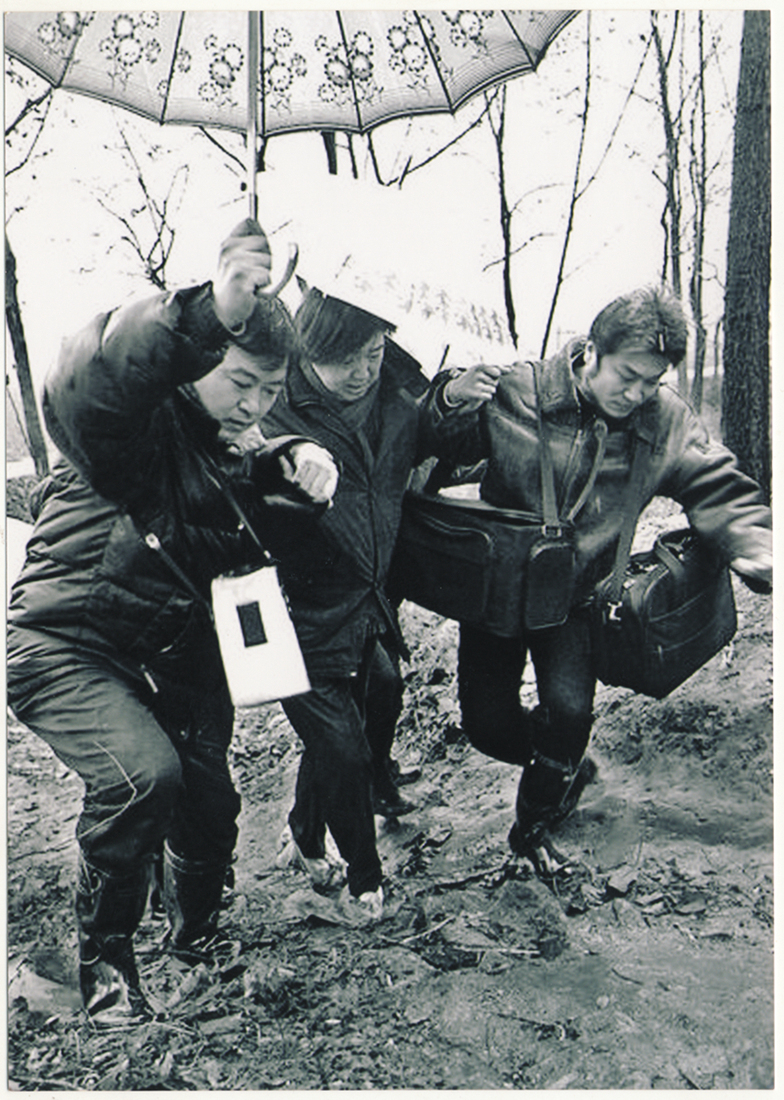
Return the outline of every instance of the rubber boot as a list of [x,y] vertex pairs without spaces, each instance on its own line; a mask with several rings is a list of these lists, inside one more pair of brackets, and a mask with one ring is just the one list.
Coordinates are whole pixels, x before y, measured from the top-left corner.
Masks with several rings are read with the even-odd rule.
[[197,861],[187,860],[177,855],[165,843],[163,857],[164,902],[170,927],[168,946],[173,955],[190,963],[215,961],[226,942],[216,928],[229,861]]
[[516,806],[516,820],[508,837],[510,846],[517,854],[528,855],[543,844],[549,829],[563,821],[575,808],[584,788],[595,778],[597,769],[593,761],[586,757],[577,767],[550,759],[533,749],[532,760],[525,766],[518,790]]
[[76,907],[80,960],[80,984],[83,1001],[90,1018],[99,1026],[109,1026],[152,1018],[153,1014],[142,992],[133,949],[133,936],[145,910],[150,881],[149,867],[145,864],[131,874],[114,876],[91,866],[80,854],[76,899]]
[[387,818],[396,818],[412,812],[416,808],[414,803],[403,798],[393,777],[389,763],[389,757],[373,762],[372,769],[371,796],[373,812]]

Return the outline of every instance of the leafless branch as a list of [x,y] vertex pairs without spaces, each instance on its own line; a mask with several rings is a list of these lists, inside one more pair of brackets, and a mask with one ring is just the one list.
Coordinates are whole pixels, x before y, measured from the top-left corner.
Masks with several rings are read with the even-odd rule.
[[579,182],[587,128],[587,124],[590,102],[591,76],[591,11],[588,9],[586,32],[586,70],[583,108],[581,116],[581,130],[575,166],[575,170],[564,238],[554,292],[541,347],[541,357],[545,356],[560,289],[563,281],[563,274],[574,221],[576,204],[580,197]]

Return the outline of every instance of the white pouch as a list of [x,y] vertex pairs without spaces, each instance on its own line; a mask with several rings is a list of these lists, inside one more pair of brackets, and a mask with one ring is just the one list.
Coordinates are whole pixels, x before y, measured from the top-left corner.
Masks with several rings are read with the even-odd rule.
[[231,697],[235,706],[252,706],[305,693],[311,688],[298,641],[279,582],[275,565],[268,565],[249,573],[222,575],[213,580],[211,588],[214,622]]

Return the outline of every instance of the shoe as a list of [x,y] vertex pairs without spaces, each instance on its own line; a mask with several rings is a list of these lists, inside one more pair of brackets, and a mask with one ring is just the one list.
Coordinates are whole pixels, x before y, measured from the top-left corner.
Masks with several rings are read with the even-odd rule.
[[550,828],[559,825],[574,811],[581,796],[586,787],[594,782],[598,774],[598,767],[592,759],[586,756],[580,763],[575,777],[569,789],[558,808],[551,817],[549,821]]
[[134,955],[133,936],[145,910],[150,883],[150,873],[148,865],[141,865],[130,873],[119,875],[100,870],[89,863],[80,851],[75,905],[79,945],[79,981],[84,1006],[92,1022],[99,1027],[135,1023],[152,1018],[153,1013],[143,993]]
[[373,813],[388,818],[396,818],[412,812],[416,808],[415,804],[404,799],[396,789],[392,788],[385,796],[378,793],[373,788],[371,795]]
[[325,889],[336,885],[341,875],[341,868],[339,864],[328,858],[326,851],[324,857],[314,858],[305,857],[294,840],[290,826],[286,825],[280,835],[278,846],[278,854],[275,861],[276,866],[281,869],[291,865],[297,866],[308,874],[314,887]]
[[416,808],[414,804],[401,797],[391,773],[390,763],[388,759],[382,762],[376,762],[373,767],[371,779],[371,801],[373,813],[388,818],[397,818],[411,812]]
[[342,891],[339,900],[339,908],[354,921],[365,923],[377,922],[383,919],[384,899],[383,888],[380,884],[375,891],[365,892],[356,897],[351,894],[347,885]]
[[170,934],[165,947],[171,956],[193,967],[199,964],[217,964],[221,969],[237,961],[242,951],[242,943],[238,940],[233,940],[222,930],[216,929],[212,932],[201,935],[182,943],[175,943]]

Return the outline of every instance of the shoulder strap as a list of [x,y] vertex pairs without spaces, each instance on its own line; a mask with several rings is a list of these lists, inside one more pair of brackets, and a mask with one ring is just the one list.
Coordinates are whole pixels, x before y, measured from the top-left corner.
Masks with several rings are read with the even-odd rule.
[[601,418],[597,418],[593,424],[594,433],[597,437],[597,446],[589,476],[581,492],[566,517],[568,522],[572,523],[586,502],[595,483],[605,454],[608,431],[607,423]]
[[541,410],[537,365],[534,361],[532,367],[537,424],[540,443],[540,470],[542,499],[544,523],[546,528],[556,528],[560,526],[557,504],[553,463]]
[[[547,436],[547,429],[541,413],[537,364],[532,362],[537,423],[540,442],[540,464],[544,520],[546,527],[560,527],[557,504],[553,463]],[[607,428],[606,422],[600,418],[594,422],[594,431],[597,437],[597,446],[589,476],[580,494],[565,518],[566,523],[572,523],[585,503],[594,486],[606,450]]]
[[223,472],[213,458],[205,450],[199,450],[205,462],[207,475],[216,487],[220,489],[225,498],[252,539],[261,552],[267,564],[273,564],[273,559],[261,542],[256,532],[236,498],[230,483]]
[[637,521],[641,507],[641,494],[645,457],[645,453],[636,435],[633,440],[633,453],[631,463],[630,475],[624,502],[624,515],[617,546],[614,565],[607,593],[608,602],[617,603],[620,598]]
[[[217,464],[207,452],[200,448],[199,452],[205,463],[207,476],[222,493],[246,530],[261,552],[266,564],[274,564],[274,560],[262,544],[235,496],[229,482]],[[148,547],[159,555],[168,567],[197,601],[206,608],[211,619],[213,618],[211,604],[199,591],[190,578],[165,549],[154,532],[148,532],[143,538]],[[138,533],[136,521],[132,519]]]

